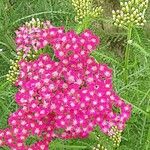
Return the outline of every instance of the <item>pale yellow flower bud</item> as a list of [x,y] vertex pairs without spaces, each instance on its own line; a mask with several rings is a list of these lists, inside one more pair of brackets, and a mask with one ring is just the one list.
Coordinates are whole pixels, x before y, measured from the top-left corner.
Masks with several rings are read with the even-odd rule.
[[148,0],[130,0],[127,2],[120,2],[121,8],[121,10],[112,11],[114,23],[114,25],[123,26],[135,25],[139,25],[143,26],[143,25],[146,21],[144,17],[146,9],[147,9],[148,5]]

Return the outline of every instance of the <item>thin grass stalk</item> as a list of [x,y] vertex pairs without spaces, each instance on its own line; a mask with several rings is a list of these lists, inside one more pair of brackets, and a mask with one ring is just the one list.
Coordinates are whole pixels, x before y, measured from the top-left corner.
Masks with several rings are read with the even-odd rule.
[[129,42],[131,41],[132,35],[132,27],[131,25],[128,29],[127,36],[127,44],[125,54],[125,72],[124,76],[125,84],[127,85],[129,81],[128,82],[129,70],[129,60],[130,56],[129,58],[130,54],[130,46]]

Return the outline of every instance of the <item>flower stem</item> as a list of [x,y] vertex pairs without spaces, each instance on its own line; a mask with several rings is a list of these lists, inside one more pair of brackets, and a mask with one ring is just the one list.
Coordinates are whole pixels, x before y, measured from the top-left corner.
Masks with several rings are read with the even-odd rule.
[[90,27],[92,20],[92,18],[91,18],[87,16],[87,17],[84,18],[81,23],[77,24],[75,31],[76,29],[76,33],[80,34],[82,32],[86,29],[88,29]]
[[125,75],[124,73],[125,82],[126,86],[128,84],[128,80],[129,68],[129,60],[130,48],[130,44],[129,43],[131,39],[132,35],[132,27],[131,25],[128,29],[127,36],[127,44],[125,54]]

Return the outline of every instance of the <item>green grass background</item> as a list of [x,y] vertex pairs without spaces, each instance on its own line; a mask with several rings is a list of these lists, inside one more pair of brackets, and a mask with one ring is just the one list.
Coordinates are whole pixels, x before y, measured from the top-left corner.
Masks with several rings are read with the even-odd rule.
[[[100,17],[92,24],[91,28],[97,35],[101,37],[101,44],[98,48],[92,55],[101,63],[107,63],[113,70],[113,75],[114,87],[118,94],[133,106],[133,109],[131,118],[128,122],[125,130],[122,135],[122,141],[119,148],[114,148],[120,150],[150,150],[150,9],[149,7],[146,15],[147,21],[146,25],[142,28],[134,28],[132,35],[132,39],[137,45],[130,48],[129,74],[128,78],[130,82],[125,86],[123,77],[124,69],[124,50],[126,43],[126,32],[123,30],[115,28],[112,24],[111,10],[117,8],[120,0],[94,0],[95,5],[103,5],[104,10],[104,14]],[[0,0],[0,48],[3,52],[0,52],[0,128],[7,128],[7,119],[10,113],[18,109],[13,97],[17,89],[8,82],[6,80],[6,75],[9,69],[10,63],[9,59],[14,59],[16,56],[15,50],[16,48],[14,40],[15,35],[14,31],[21,25],[27,21],[31,20],[32,17],[37,17],[43,20],[51,20],[52,23],[57,26],[62,25],[69,29],[75,27],[73,8],[71,4],[71,0]],[[50,145],[51,149],[58,150],[72,150],[91,149],[98,142],[108,147],[108,150],[115,149],[111,146],[112,144],[105,136],[100,133],[101,139],[97,141],[96,136],[97,132],[95,130],[88,139],[82,140],[72,140],[68,141],[56,140]],[[0,150],[4,150],[8,148],[0,148]]]

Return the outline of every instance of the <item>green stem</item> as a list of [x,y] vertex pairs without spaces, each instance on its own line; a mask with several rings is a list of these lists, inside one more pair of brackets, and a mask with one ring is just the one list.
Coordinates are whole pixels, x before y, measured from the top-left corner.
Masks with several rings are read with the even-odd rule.
[[130,48],[130,44],[128,43],[131,39],[132,35],[132,27],[131,25],[128,29],[127,36],[127,44],[125,54],[125,84],[127,85],[128,84],[128,80],[129,68],[129,62]]
[[76,33],[78,33],[79,34],[86,29],[88,29],[90,26],[92,22],[92,19],[94,18],[91,18],[88,16],[84,18],[81,23],[77,24],[76,29],[75,27]]

